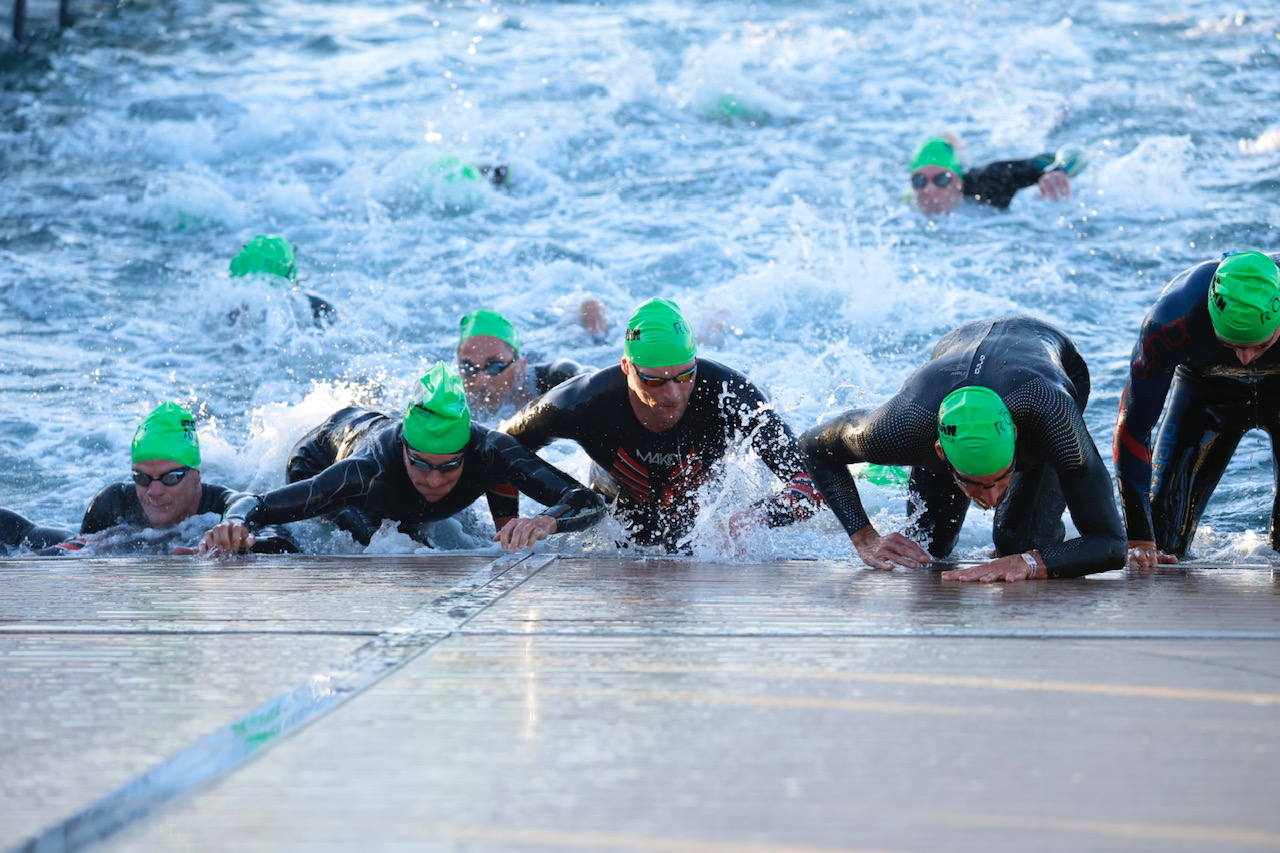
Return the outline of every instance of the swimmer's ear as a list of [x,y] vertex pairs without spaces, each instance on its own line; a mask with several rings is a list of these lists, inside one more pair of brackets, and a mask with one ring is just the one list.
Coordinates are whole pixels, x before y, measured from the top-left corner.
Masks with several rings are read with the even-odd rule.
[[940,442],[935,440],[934,445],[935,452],[939,460],[949,465],[949,463],[945,455]]
[[624,375],[630,375],[632,371],[632,366],[628,357],[624,355],[620,359],[620,366]]

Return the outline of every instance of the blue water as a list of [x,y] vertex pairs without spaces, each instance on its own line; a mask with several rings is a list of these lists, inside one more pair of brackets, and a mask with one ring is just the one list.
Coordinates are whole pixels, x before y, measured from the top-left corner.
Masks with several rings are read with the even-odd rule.
[[[288,446],[333,409],[354,401],[400,410],[411,384],[435,358],[451,358],[458,315],[480,306],[502,310],[518,323],[533,355],[611,364],[619,346],[593,343],[571,317],[581,298],[602,299],[617,325],[641,298],[669,295],[686,307],[708,355],[744,370],[766,388],[797,432],[850,405],[875,403],[893,392],[943,332],[972,318],[1023,310],[1061,324],[1075,336],[1094,372],[1088,423],[1107,458],[1126,361],[1144,310],[1176,271],[1226,250],[1280,247],[1279,14],[1267,4],[1224,15],[1220,4],[1177,2],[968,3],[578,4],[152,1],[86,14],[71,31],[0,58],[0,473],[0,506],[73,527],[92,493],[126,471],[133,425],[157,401],[176,398],[201,412],[207,479],[259,490],[279,483]],[[904,202],[906,156],[917,138],[941,130],[959,134],[972,164],[1079,143],[1093,156],[1068,202],[1053,205],[1024,190],[1009,212],[924,221]],[[1246,438],[1202,525],[1197,552],[1220,560],[1261,555],[1274,480],[1266,443]],[[333,330],[311,330],[287,294],[229,282],[227,259],[257,232],[283,233],[298,246],[304,288],[330,297],[342,314]],[[832,516],[749,541],[756,556],[840,556],[851,552]],[[510,192],[443,185],[429,168],[444,154],[514,166]],[[708,513],[740,507],[770,484],[753,458],[735,459]],[[866,498],[883,529],[903,522],[902,493],[868,486]],[[990,516],[974,510],[962,545],[972,552],[989,542]],[[548,454],[581,477],[586,459],[568,444]],[[612,547],[599,534],[557,545],[575,551]],[[312,547],[342,550],[342,542],[306,528]],[[410,551],[409,540],[390,533],[374,547]],[[252,311],[232,329],[225,312],[246,303]]]

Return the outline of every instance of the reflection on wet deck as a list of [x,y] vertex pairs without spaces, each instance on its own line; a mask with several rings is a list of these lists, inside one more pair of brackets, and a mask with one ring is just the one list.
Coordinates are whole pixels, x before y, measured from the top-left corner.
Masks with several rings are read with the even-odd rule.
[[[1280,849],[1280,820],[1271,804],[1280,717],[1280,581],[1269,571],[1216,569],[999,586],[953,586],[926,572],[882,574],[828,561],[733,566],[680,561],[567,558],[491,565],[483,556],[373,559],[270,559],[222,566],[188,561],[31,561],[0,564],[0,750],[6,771],[0,806],[0,847],[17,845],[134,780],[173,786],[179,794],[108,840],[117,850],[393,848],[479,850],[1126,850]],[[216,736],[287,695],[315,701],[298,687],[320,677],[335,679],[346,701],[278,728],[282,737],[250,763],[232,759],[215,785],[185,791],[195,744],[205,765],[227,750]]]

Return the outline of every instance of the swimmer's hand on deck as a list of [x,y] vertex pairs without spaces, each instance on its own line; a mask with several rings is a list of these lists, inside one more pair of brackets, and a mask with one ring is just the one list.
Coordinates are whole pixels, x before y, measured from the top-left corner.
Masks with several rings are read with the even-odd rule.
[[1039,192],[1041,197],[1053,201],[1061,201],[1070,197],[1071,193],[1070,182],[1066,173],[1060,170],[1055,170],[1043,174],[1038,181]]
[[870,524],[853,534],[850,538],[859,556],[865,564],[874,569],[890,570],[897,566],[915,569],[931,563],[933,558],[918,544],[897,531],[882,537]]
[[[997,582],[1010,582],[1031,579],[1036,571],[1018,554],[1013,554],[979,565],[946,571],[941,574],[941,579],[945,581],[978,582],[984,583]],[[1043,577],[1043,568],[1039,574]]]
[[251,530],[239,520],[231,519],[222,522],[207,531],[197,550],[200,555],[217,556],[225,556],[250,551],[256,540]]
[[554,518],[544,515],[538,515],[527,518],[515,518],[506,523],[495,536],[493,541],[499,542],[502,548],[510,554],[523,548],[531,547],[537,542],[555,533],[558,526]]
[[1159,564],[1174,564],[1178,562],[1178,557],[1160,552],[1154,541],[1130,540],[1128,543],[1127,568],[1143,571],[1150,571],[1156,569]]

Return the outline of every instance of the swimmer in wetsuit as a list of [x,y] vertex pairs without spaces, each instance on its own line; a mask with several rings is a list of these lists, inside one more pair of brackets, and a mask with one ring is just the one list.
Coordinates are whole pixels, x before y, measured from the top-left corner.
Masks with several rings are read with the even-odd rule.
[[0,509],[0,556],[7,556],[16,551],[37,550],[53,546],[70,538],[72,534],[63,530],[39,526],[13,511]]
[[[1087,366],[1069,338],[1053,326],[1026,316],[968,323],[945,336],[934,349],[931,360],[908,379],[899,392],[875,410],[852,410],[804,433],[800,443],[813,480],[850,537],[862,561],[874,569],[917,568],[949,554],[955,547],[970,500],[984,508],[996,508],[993,535],[999,559],[977,566],[942,573],[945,580],[1015,581],[1029,578],[1070,577],[1121,568],[1125,562],[1123,534],[1107,471],[1081,417],[1091,389]],[[859,462],[910,467],[908,509],[914,519],[912,535],[924,542],[927,550],[899,532],[881,536],[868,519],[847,466]],[[1064,542],[1063,507],[1068,508],[1081,536]]]
[[[576,441],[593,461],[593,486],[612,501],[612,510],[635,543],[675,552],[685,550],[698,510],[697,491],[712,480],[716,466],[733,445],[749,442],[785,486],[780,493],[760,500],[727,522],[732,539],[748,525],[783,526],[811,516],[819,503],[810,478],[804,471],[793,434],[757,388],[744,375],[708,359],[697,358],[694,337],[676,305],[668,300],[652,299],[638,307],[628,323],[620,365],[570,379],[533,402],[500,426],[533,451],[560,437]],[[515,514],[516,498],[510,493],[489,498],[495,515]]]
[[934,136],[921,141],[910,161],[911,183],[917,207],[929,217],[951,212],[963,203],[983,204],[1001,210],[1007,209],[1018,190],[1035,185],[1039,187],[1041,196],[1055,201],[1070,198],[1070,178],[1078,174],[1086,165],[1084,151],[1073,146],[1062,147],[1056,154],[1043,154],[1024,160],[999,161],[966,169],[955,152],[955,140],[946,136]]
[[[1206,261],[1179,274],[1168,284],[1147,314],[1131,358],[1130,378],[1122,394],[1114,445],[1114,461],[1128,535],[1130,564],[1144,570],[1185,557],[1207,503],[1245,431],[1263,428],[1270,436],[1280,478],[1280,346],[1280,286],[1276,263],[1280,256],[1251,251],[1232,254],[1220,261]],[[1280,551],[1280,489],[1270,514],[1270,546]],[[1168,396],[1169,406],[1152,455],[1150,438]]]
[[351,407],[338,412],[304,437],[294,448],[286,467],[290,484],[260,496],[248,496],[232,505],[225,514],[223,523],[207,534],[201,550],[228,554],[244,549],[260,525],[324,516],[366,546],[385,518],[398,522],[400,531],[428,545],[425,523],[453,516],[498,483],[508,483],[549,508],[530,518],[495,519],[498,534],[494,537],[508,552],[528,547],[552,534],[582,530],[596,523],[604,514],[600,497],[525,449],[511,437],[472,423],[459,376],[440,362],[421,379],[421,389],[401,422],[374,411]]
[[[173,528],[193,516],[215,513],[221,515],[236,500],[245,496],[226,487],[201,482],[201,454],[193,415],[172,402],[161,404],[142,421],[135,433],[131,449],[132,481],[107,485],[92,499],[81,523],[79,537],[62,539],[39,553],[52,555],[78,551],[92,545],[92,551],[117,550],[166,553],[177,544],[169,537],[142,535],[140,531]],[[297,553],[299,548],[287,531],[274,527],[260,536],[253,549],[257,553]],[[191,549],[179,545],[174,553],[191,553]]]
[[521,343],[515,327],[501,314],[487,310],[477,310],[466,315],[461,319],[457,361],[469,405],[478,417],[489,418],[505,410],[513,411],[571,377],[587,371],[582,365],[567,359],[529,365],[523,355]]
[[[277,236],[257,235],[244,245],[230,263],[230,277],[235,278],[254,277],[266,282],[269,286],[283,286],[305,298],[314,325],[319,328],[331,325],[337,318],[336,309],[326,300],[315,294],[299,290],[297,286],[298,274],[293,246],[284,238]],[[228,316],[229,323],[234,323],[244,308],[233,310]]]

